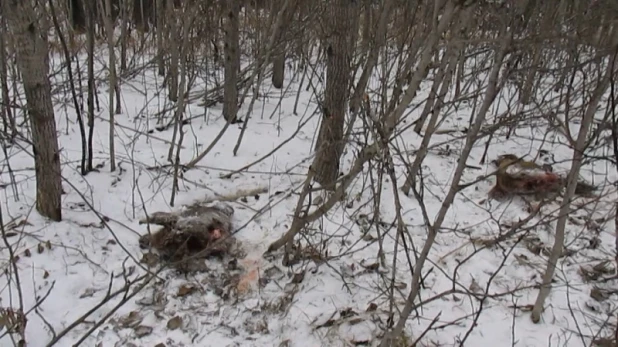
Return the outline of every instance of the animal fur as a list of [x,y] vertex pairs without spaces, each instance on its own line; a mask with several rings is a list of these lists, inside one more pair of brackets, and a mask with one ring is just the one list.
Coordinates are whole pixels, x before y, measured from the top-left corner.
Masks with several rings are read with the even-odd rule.
[[[566,178],[554,173],[551,167],[546,165],[541,166],[533,162],[523,160],[512,154],[507,154],[498,157],[493,163],[498,169],[496,176],[496,184],[488,195],[493,198],[500,198],[509,195],[532,196],[539,198],[560,194],[562,190],[566,185]],[[592,194],[597,188],[592,185],[582,181],[577,183],[575,194],[585,196]]]
[[205,257],[223,255],[229,248],[231,240],[229,237],[232,230],[232,218],[234,210],[231,206],[225,205],[205,206],[196,203],[180,213],[156,212],[140,222],[140,224],[151,224],[162,225],[161,229],[152,234],[140,236],[139,243],[141,248],[153,248],[157,250],[163,259],[173,261],[182,260],[189,256],[199,255]]

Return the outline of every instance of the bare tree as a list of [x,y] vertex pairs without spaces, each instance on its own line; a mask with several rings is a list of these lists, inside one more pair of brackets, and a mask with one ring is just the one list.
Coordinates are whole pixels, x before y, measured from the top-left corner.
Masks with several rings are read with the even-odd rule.
[[95,17],[96,5],[92,2],[88,2],[86,6],[87,16],[87,86],[87,90],[88,130],[88,135],[87,146],[88,150],[87,163],[87,171],[93,171],[93,147],[94,129],[95,97],[96,99],[95,84],[94,58],[95,53],[94,49],[95,43]]
[[166,29],[165,1],[166,0],[156,0],[156,17],[157,21],[156,38],[157,53],[156,57],[158,76],[165,76],[164,52],[164,48],[163,46]]
[[354,44],[352,40],[355,21],[353,17],[358,15],[358,3],[345,0],[336,0],[328,3],[325,25],[329,38],[325,45],[327,64],[327,76],[322,109],[322,120],[316,145],[316,156],[311,169],[315,171],[315,180],[322,185],[334,190],[334,185],[339,173],[339,162],[344,147],[343,138],[343,131],[351,78],[351,62]]
[[[285,34],[291,23],[295,11],[297,7],[298,1],[294,1],[292,6],[287,9],[281,21],[281,27],[276,29],[277,31],[277,36],[275,39],[277,42],[277,46],[272,54],[273,75],[271,80],[274,87],[278,89],[282,88],[285,75],[285,64],[287,43],[287,39]],[[281,2],[283,7],[285,5],[285,1]]]
[[[589,102],[586,107],[582,120],[573,152],[571,168],[567,178],[567,185],[563,203],[560,209],[555,231],[555,238],[553,247],[549,256],[547,267],[542,280],[542,285],[531,313],[531,320],[535,323],[539,323],[544,307],[544,303],[551,289],[551,284],[558,260],[562,257],[564,248],[565,234],[565,230],[571,207],[570,203],[574,196],[582,164],[584,151],[588,145],[588,135],[599,105],[603,96],[607,90],[613,77],[618,71],[618,64],[615,53],[609,60],[605,72],[596,83],[596,86]],[[612,48],[618,44],[618,30],[614,30],[612,34]]]
[[14,115],[10,106],[10,98],[8,80],[8,71],[7,48],[5,36],[6,36],[6,32],[5,17],[1,15],[2,13],[2,6],[0,6],[0,90],[2,102],[0,106],[0,115],[3,122],[4,132],[8,134],[9,126],[12,140],[17,134],[17,130]]
[[73,70],[70,52],[59,23],[53,2],[52,0],[48,1],[50,13],[55,30],[55,32],[60,40],[66,63],[72,99],[76,114],[79,127],[81,142],[82,152],[80,168],[81,174],[85,175],[89,172],[86,166],[87,146],[85,130],[82,114],[82,107],[80,104],[76,90],[76,86],[75,79],[73,75]]
[[166,83],[168,84],[168,97],[170,101],[174,102],[178,101],[179,66],[180,52],[180,43],[181,39],[178,32],[182,32],[182,28],[179,28],[177,16],[172,1],[166,1],[166,10],[165,10],[168,28],[167,36],[168,40],[167,45],[170,55],[167,79]]
[[153,20],[154,10],[155,7],[154,0],[133,0],[133,21],[138,31],[144,32],[148,32],[150,28],[150,25]]
[[74,30],[79,33],[84,33],[86,30],[86,15],[84,7],[82,0],[67,0],[68,9],[69,13],[69,21]]
[[425,222],[428,227],[428,236],[414,267],[411,288],[407,298],[406,303],[400,314],[400,318],[393,329],[389,331],[379,346],[384,347],[391,346],[394,337],[400,337],[406,322],[414,307],[414,303],[419,293],[421,286],[420,281],[423,267],[440,229],[459,189],[459,184],[469,156],[473,146],[476,141],[487,114],[501,88],[504,77],[500,79],[500,71],[507,51],[510,46],[512,38],[512,33],[507,32],[505,24],[505,28],[500,36],[501,46],[496,48],[493,65],[489,75],[488,82],[482,105],[474,119],[473,127],[468,132],[466,136],[465,144],[460,155],[455,172],[453,176],[449,190],[441,205],[439,212],[432,223],[430,220],[426,219]]
[[114,103],[120,101],[114,99],[116,88],[118,88],[116,80],[116,57],[114,41],[114,25],[112,11],[112,0],[105,0],[104,6],[104,10],[100,12],[105,13],[104,21],[106,30],[108,45],[109,95],[109,140],[110,162],[110,171],[114,172],[116,168],[115,147],[115,126],[114,113],[115,115]]
[[[120,44],[121,48],[120,55],[120,71],[125,72],[127,68],[127,52],[129,37],[130,30],[129,25],[129,18],[130,4],[127,0],[119,4],[120,8],[120,23],[121,27],[120,34]],[[121,105],[118,102],[117,105]]]
[[385,43],[388,23],[395,0],[386,0],[379,18],[378,27],[374,36],[372,36],[366,32],[371,24],[371,5],[368,3],[365,4],[363,35],[369,36],[362,39],[367,41],[368,45],[365,48],[369,50],[366,62],[360,78],[350,102],[350,108],[353,112],[358,110],[360,106],[362,98],[374,68],[377,64],[380,50]]
[[238,92],[237,87],[238,73],[240,66],[239,27],[239,20],[241,0],[231,0],[225,2],[226,9],[225,16],[225,44],[224,48],[225,58],[225,76],[224,93],[223,116],[229,122],[235,121],[237,117],[238,107]]
[[42,215],[59,222],[62,218],[61,207],[61,195],[62,191],[60,159],[55,120],[51,94],[51,87],[48,76],[49,64],[46,20],[39,2],[32,0],[11,0],[2,2],[7,21],[13,35],[18,66],[22,76],[27,104],[27,110],[32,130],[32,139],[35,164],[37,188],[36,208]]

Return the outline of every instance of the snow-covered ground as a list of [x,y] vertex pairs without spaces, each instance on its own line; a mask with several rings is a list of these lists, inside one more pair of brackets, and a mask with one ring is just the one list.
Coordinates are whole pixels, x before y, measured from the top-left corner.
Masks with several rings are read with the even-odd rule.
[[[0,264],[3,270],[0,307],[18,309],[20,295],[28,317],[27,330],[28,346],[44,346],[77,320],[79,324],[59,340],[55,346],[71,346],[96,327],[81,345],[88,346],[348,346],[363,343],[378,344],[377,334],[386,326],[390,304],[403,306],[410,286],[409,262],[413,265],[427,233],[418,201],[399,192],[408,238],[396,246],[394,191],[388,176],[377,186],[378,174],[365,172],[354,182],[346,200],[304,232],[320,254],[333,257],[326,262],[306,260],[288,268],[281,265],[281,253],[262,257],[268,246],[290,228],[297,198],[310,164],[320,118],[312,91],[300,90],[297,116],[293,112],[300,75],[293,80],[286,96],[271,87],[268,78],[256,103],[237,155],[232,154],[243,124],[233,125],[197,167],[182,174],[174,207],[170,206],[172,170],[167,160],[173,129],[155,131],[157,113],[170,106],[155,70],[146,70],[122,84],[122,114],[116,116],[116,172],[109,170],[107,86],[99,86],[100,109],[95,123],[94,154],[98,171],[81,177],[78,166],[81,154],[80,135],[68,95],[55,108],[64,179],[63,221],[55,224],[40,217],[33,208],[36,193],[31,149],[24,141],[7,148],[2,160],[2,216],[12,249],[18,257],[19,282],[9,269],[9,251],[2,243]],[[482,248],[482,239],[491,239],[528,214],[521,202],[483,202],[494,181],[488,179],[459,192],[428,259],[420,297],[423,303],[410,317],[402,346],[412,344],[429,325],[433,328],[423,336],[418,346],[457,346],[467,336],[464,346],[576,346],[590,344],[588,337],[595,336],[605,320],[615,323],[615,294],[601,303],[591,298],[592,283],[583,280],[579,267],[595,265],[614,258],[613,193],[572,214],[567,233],[567,248],[574,253],[561,259],[541,323],[532,324],[527,310],[534,302],[548,255],[538,248],[551,247],[557,205],[550,206],[526,225],[533,225],[522,243],[511,239],[491,248]],[[133,296],[141,282],[127,284],[148,272],[137,239],[148,230],[138,222],[147,212],[178,210],[193,202],[257,189],[265,191],[233,202],[236,236],[247,255],[238,261],[240,277],[238,285],[222,284],[224,294],[219,289],[221,271],[231,265],[208,261],[214,272],[186,276],[167,269]],[[423,165],[424,203],[430,216],[436,215],[449,186],[465,136],[459,131],[434,136],[432,144],[446,143],[431,149]],[[571,152],[557,137],[544,140],[544,128],[522,127],[508,139],[501,135],[494,137],[487,156],[490,160],[503,153],[535,156],[539,147],[553,154],[557,172],[568,171]],[[224,125],[220,103],[206,110],[194,101],[187,107],[181,163],[187,163],[210,144]],[[486,140],[477,141],[462,182],[469,182],[494,170],[489,164],[479,164]],[[585,166],[582,175],[599,186],[617,181],[615,168],[600,162]],[[447,118],[442,129],[462,129],[467,126],[471,108],[461,104],[456,116]],[[423,137],[408,129],[397,138],[400,149],[416,150]],[[375,192],[380,189],[380,225],[366,228],[364,222],[373,216]],[[391,279],[394,251],[397,255],[394,301],[390,303],[385,289]],[[349,168],[358,146],[350,146],[343,160],[344,173]],[[284,142],[280,149],[229,179],[222,176],[256,162]],[[379,261],[379,237],[383,238],[384,264],[376,268]],[[421,102],[431,86],[428,81],[411,109]],[[498,98],[491,117],[507,110]],[[400,161],[396,171],[400,187],[405,177]],[[120,290],[119,294],[89,313],[110,294]],[[0,340],[1,347],[13,345],[6,333]],[[414,120],[422,110],[422,103],[407,119]],[[245,101],[239,114],[244,117],[249,101]]]

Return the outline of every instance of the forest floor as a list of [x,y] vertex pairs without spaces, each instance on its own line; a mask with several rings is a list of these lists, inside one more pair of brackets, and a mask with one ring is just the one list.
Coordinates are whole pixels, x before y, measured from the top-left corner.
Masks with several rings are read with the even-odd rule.
[[[172,107],[154,70],[146,70],[121,83],[122,113],[115,116],[116,171],[110,173],[108,86],[100,84],[93,145],[96,172],[80,175],[81,137],[69,94],[54,97],[63,175],[63,222],[48,222],[34,211],[36,189],[31,146],[22,141],[6,147],[0,179],[4,227],[19,270],[19,277],[3,275],[0,307],[17,309],[20,296],[28,318],[26,333],[29,346],[44,346],[76,322],[56,346],[71,346],[85,336],[83,346],[345,346],[377,343],[376,335],[386,326],[390,302],[382,291],[388,286],[396,254],[394,303],[403,307],[412,275],[408,269],[426,239],[427,231],[417,199],[398,193],[409,237],[405,244],[396,240],[394,193],[391,179],[368,169],[353,183],[348,199],[306,230],[306,237],[332,258],[327,262],[308,259],[288,268],[281,265],[281,252],[264,258],[267,247],[289,229],[297,199],[311,161],[320,117],[313,90],[300,89],[296,115],[294,111],[299,78],[286,81],[284,91],[273,89],[268,79],[256,101],[237,154],[232,154],[243,124],[232,125],[198,166],[181,174],[174,206],[170,206],[173,171],[167,159],[174,128],[156,130],[156,120],[162,110]],[[558,205],[548,205],[526,225],[535,226],[493,247],[483,247],[483,240],[490,240],[530,214],[521,200],[485,201],[494,181],[488,178],[458,193],[423,272],[422,306],[412,313],[406,327],[407,345],[420,338],[419,346],[472,346],[587,346],[592,338],[609,336],[615,315],[617,282],[603,279],[614,275],[614,193],[605,194],[599,199],[582,199],[569,219],[566,244],[567,255],[561,258],[541,323],[533,324],[529,315],[553,240],[553,227]],[[208,272],[186,275],[167,269],[140,290],[134,280],[147,273],[148,266],[137,238],[149,231],[137,222],[148,212],[175,211],[196,201],[211,200],[252,191],[256,193],[233,201],[235,236],[247,255],[238,260],[238,281],[230,285],[230,260],[207,260]],[[431,218],[436,214],[449,187],[472,109],[464,105],[440,126],[447,131],[433,137],[431,149],[423,165],[424,203]],[[508,138],[498,133],[492,140],[485,163],[481,163],[486,140],[476,142],[462,181],[467,183],[494,170],[487,162],[504,152],[534,157],[539,149],[550,155],[556,172],[566,173],[572,153],[557,135],[545,139],[545,129],[522,125]],[[207,148],[225,124],[220,103],[206,109],[193,99],[187,106],[180,163],[187,163]],[[618,180],[615,167],[598,162],[582,168],[583,178],[610,191],[609,183]],[[413,152],[423,137],[408,129],[396,139],[400,149]],[[347,172],[359,146],[349,145],[342,161],[342,172]],[[380,200],[378,227],[364,227],[374,214],[374,199]],[[3,269],[9,269],[10,253],[3,243],[0,258]],[[405,181],[403,163],[396,163],[397,187]],[[412,121],[422,110],[423,103],[410,105]],[[385,263],[380,266],[378,237],[382,237]],[[2,335],[0,346],[12,346],[10,335]],[[497,103],[491,114],[500,114],[508,106]],[[244,118],[249,103],[247,99],[238,114]],[[198,84],[190,95],[203,93]],[[171,121],[171,112],[167,112],[164,124]],[[97,323],[111,312],[103,324]]]

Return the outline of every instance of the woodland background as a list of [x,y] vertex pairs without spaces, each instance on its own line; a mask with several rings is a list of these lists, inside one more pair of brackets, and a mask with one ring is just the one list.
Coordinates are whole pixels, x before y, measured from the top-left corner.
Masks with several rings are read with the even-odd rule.
[[[0,345],[5,346],[225,346],[348,346],[353,345],[392,346],[617,346],[616,216],[618,145],[615,80],[618,75],[618,3],[611,0],[510,1],[302,0],[221,1],[211,0],[4,0],[0,3],[1,229]],[[177,210],[197,200],[226,201],[235,206],[234,237],[247,248],[245,257],[207,262],[208,272],[180,275],[168,266],[153,265],[136,240],[148,230],[137,222],[150,212]],[[565,179],[561,194],[532,203],[517,195],[498,200],[487,197],[497,174],[490,161],[507,153],[550,166]],[[583,179],[598,187],[594,196],[576,197],[576,184]]]

